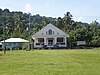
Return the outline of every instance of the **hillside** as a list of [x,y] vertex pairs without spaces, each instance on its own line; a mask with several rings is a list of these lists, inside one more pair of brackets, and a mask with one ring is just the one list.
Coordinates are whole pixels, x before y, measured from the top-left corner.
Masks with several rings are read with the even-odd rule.
[[[29,14],[24,13],[20,11],[14,11],[10,12],[9,9],[3,9],[5,10],[0,9],[0,40],[3,40],[4,39],[3,34],[3,25],[4,27],[6,37],[5,35],[5,37],[6,39],[12,37],[20,37],[26,39],[28,39],[28,32],[30,29],[30,36],[31,36],[45,26],[49,23],[51,23],[55,25],[57,27],[70,35],[70,37],[68,43],[72,44],[69,46],[73,47],[76,46],[76,42],[77,40],[80,41],[86,41],[88,46],[95,46],[99,45],[100,41],[100,24],[96,21],[94,21],[91,23],[90,24],[81,22],[77,22],[71,19],[73,18],[73,17],[71,13],[70,12],[66,12],[66,15],[65,13],[63,18],[60,17],[56,18],[55,18],[43,16],[38,15],[40,14],[32,15],[30,17],[30,21],[29,18]],[[30,23],[30,28],[29,25],[29,20],[31,24]]]

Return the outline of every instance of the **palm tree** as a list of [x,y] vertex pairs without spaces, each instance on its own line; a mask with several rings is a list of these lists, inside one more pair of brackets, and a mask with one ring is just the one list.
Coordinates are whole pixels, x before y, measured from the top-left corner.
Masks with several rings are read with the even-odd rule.
[[14,22],[13,18],[8,16],[7,18],[6,16],[6,34],[9,35],[12,33],[13,33],[14,29]]
[[25,24],[25,20],[24,20],[22,15],[15,15],[15,31],[16,31],[20,34],[22,34],[24,30],[24,28],[27,26],[24,26],[28,24]]
[[63,19],[61,17],[57,17],[59,18],[55,19],[55,25],[60,29],[62,29],[64,27],[63,24]]
[[70,12],[66,12],[68,13],[64,14],[63,20],[64,28],[65,33],[66,31],[69,32],[67,31],[71,29],[72,21],[72,14],[71,16]]

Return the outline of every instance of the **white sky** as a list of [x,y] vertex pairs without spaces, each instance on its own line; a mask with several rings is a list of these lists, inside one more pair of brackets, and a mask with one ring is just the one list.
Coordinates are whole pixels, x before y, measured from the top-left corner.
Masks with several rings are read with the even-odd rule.
[[9,11],[20,11],[29,13],[30,12],[32,14],[40,14],[42,16],[57,17],[63,17],[66,12],[68,11],[73,15],[73,19],[77,21],[88,22],[88,23],[92,22],[92,21],[97,19],[98,22],[100,22],[100,0],[0,0],[0,8],[5,9],[3,8],[7,8],[11,10]]

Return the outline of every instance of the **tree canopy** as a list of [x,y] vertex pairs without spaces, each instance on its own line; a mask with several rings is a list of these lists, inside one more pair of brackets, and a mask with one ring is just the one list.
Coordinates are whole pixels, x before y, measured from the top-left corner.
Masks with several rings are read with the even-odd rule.
[[[77,22],[72,19],[73,17],[71,13],[69,12],[67,12],[65,13],[63,18],[60,17],[56,18],[41,16],[39,14],[35,15],[31,15],[30,20],[30,24],[31,22],[30,26],[31,30],[30,28],[31,33],[30,36],[31,36],[45,26],[50,23],[54,24],[54,25],[68,34],[69,34],[70,38],[69,36],[70,43],[71,41],[71,46],[75,46],[77,41],[86,41],[87,45],[90,46],[95,46],[99,45],[100,47],[100,24],[95,20],[91,23],[90,24],[81,22]],[[15,37],[19,37],[23,38],[28,39],[28,33],[27,29],[29,26],[29,14],[25,13],[18,11],[20,12],[14,11],[10,12],[9,9],[3,9],[5,10],[0,9],[0,40],[3,40],[4,36],[3,35],[3,24],[5,28],[5,34],[6,34],[5,38]]]

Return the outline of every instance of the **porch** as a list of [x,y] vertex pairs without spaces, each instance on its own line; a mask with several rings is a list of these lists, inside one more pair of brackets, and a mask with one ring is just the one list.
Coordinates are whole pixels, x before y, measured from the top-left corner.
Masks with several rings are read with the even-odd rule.
[[49,38],[43,37],[45,38],[37,38],[34,40],[35,44],[34,43],[34,48],[44,48],[42,47],[51,48],[55,48],[60,47],[58,48],[63,47],[67,47],[67,43],[65,42],[67,42],[67,38],[65,37],[53,37]]

